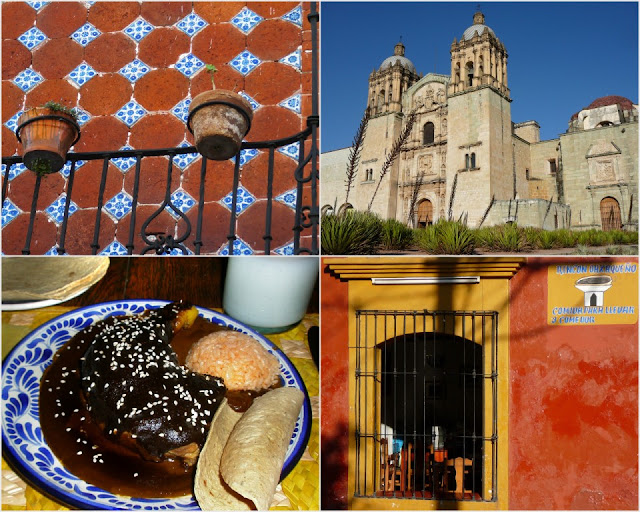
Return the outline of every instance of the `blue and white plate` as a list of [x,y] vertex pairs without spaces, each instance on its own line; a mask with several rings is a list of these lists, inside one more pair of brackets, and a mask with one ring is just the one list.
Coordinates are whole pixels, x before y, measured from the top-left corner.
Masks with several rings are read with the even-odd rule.
[[[38,404],[40,379],[46,367],[51,364],[54,353],[79,331],[100,320],[115,315],[130,315],[142,313],[145,309],[158,309],[169,302],[160,300],[125,300],[104,303],[77,309],[53,319],[34,330],[17,344],[5,359],[2,366],[2,454],[18,473],[33,486],[54,499],[72,507],[83,509],[170,510],[200,510],[192,495],[176,498],[144,499],[114,495],[82,480],[69,473],[50,450],[43,437],[40,425]],[[281,475],[282,479],[292,470],[304,452],[311,431],[311,409],[308,394],[302,379],[292,363],[275,345],[258,333],[233,319],[217,312],[199,307],[200,316],[213,322],[247,334],[254,338],[279,360],[281,376],[285,386],[297,388],[305,393],[305,402],[296,423]]]

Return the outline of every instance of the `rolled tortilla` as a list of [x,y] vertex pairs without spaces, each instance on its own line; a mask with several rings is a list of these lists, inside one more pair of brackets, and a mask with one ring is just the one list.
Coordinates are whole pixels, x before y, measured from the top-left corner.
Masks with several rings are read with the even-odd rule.
[[195,496],[202,510],[248,510],[252,508],[259,510],[268,510],[277,487],[296,419],[304,400],[304,394],[298,389],[285,387],[273,390],[258,398],[244,414],[236,413],[225,402],[219,409],[214,418],[208,438],[201,453],[196,472]]

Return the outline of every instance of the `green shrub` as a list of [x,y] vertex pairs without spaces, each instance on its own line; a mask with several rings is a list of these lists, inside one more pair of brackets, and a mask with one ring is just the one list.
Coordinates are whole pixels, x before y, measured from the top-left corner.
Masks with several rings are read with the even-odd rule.
[[494,227],[484,227],[478,229],[474,231],[474,235],[475,241],[476,246],[488,249],[492,249],[495,245],[496,231]]
[[494,249],[501,252],[520,252],[530,248],[524,235],[522,230],[515,224],[507,224],[496,227]]
[[539,239],[541,235],[544,231],[542,229],[529,226],[522,229],[522,235],[524,238],[525,242],[528,247],[539,247]]
[[402,223],[394,219],[389,219],[382,221],[382,237],[381,241],[383,249],[394,250],[404,250],[411,246],[413,242],[413,230]]
[[453,255],[472,254],[475,248],[475,237],[473,231],[464,224],[457,221],[448,221],[441,218],[436,224],[429,226],[423,230],[417,230],[416,243],[421,249],[429,253],[436,254],[449,254]]
[[375,214],[351,210],[338,214],[326,214],[321,217],[321,243],[322,253],[328,255],[343,255],[376,254],[381,241],[382,231],[382,222]]
[[537,237],[534,242],[534,246],[544,250],[553,249],[557,244],[557,237],[556,232],[543,230],[537,234]]
[[559,247],[568,248],[576,247],[578,243],[578,233],[567,229],[561,229],[556,231],[556,242]]

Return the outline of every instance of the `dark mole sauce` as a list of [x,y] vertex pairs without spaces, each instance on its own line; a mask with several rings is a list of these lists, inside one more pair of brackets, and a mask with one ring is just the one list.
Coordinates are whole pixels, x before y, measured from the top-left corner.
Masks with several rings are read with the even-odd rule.
[[[40,422],[45,439],[50,448],[68,471],[85,481],[115,494],[143,498],[154,498],[184,496],[192,493],[195,464],[187,468],[180,460],[165,460],[158,462],[145,460],[130,448],[107,437],[88,412],[81,393],[80,361],[90,344],[92,336],[83,331],[77,334],[55,354],[53,362],[45,371],[41,381],[39,407]],[[229,329],[198,317],[191,328],[178,332],[173,338],[171,344],[180,361],[183,365],[190,346],[200,338],[212,332]],[[241,392],[229,397],[235,408],[247,409],[254,397],[262,393]]]

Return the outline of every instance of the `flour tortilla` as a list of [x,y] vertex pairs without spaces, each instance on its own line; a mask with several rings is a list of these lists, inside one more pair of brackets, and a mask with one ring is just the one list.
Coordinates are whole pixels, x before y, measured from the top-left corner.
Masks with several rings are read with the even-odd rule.
[[195,496],[202,510],[268,510],[277,487],[296,419],[304,400],[304,394],[298,389],[285,387],[273,390],[254,400],[253,405],[243,414],[234,411],[224,402],[215,414],[207,440],[200,455],[195,478]]
[[62,301],[77,295],[99,281],[105,274],[109,266],[109,258],[101,256],[77,257],[45,257],[19,256],[19,257],[2,257],[2,301],[6,303],[45,300],[53,299]]

